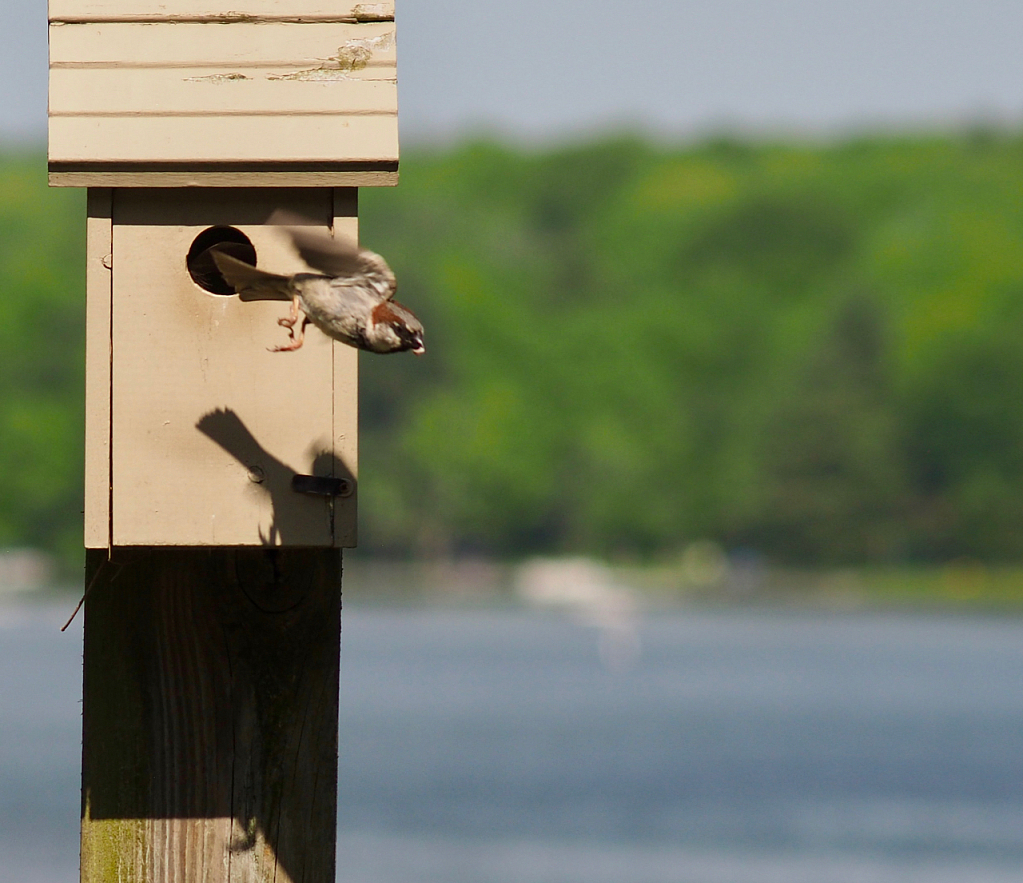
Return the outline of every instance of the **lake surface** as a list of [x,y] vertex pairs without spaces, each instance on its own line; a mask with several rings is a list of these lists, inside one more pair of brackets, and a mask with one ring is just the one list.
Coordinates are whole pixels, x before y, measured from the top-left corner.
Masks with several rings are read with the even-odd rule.
[[[551,613],[519,610],[377,609],[348,605],[343,624],[339,880],[345,883],[702,883],[1006,883],[1023,879],[1023,620],[752,611],[647,613],[626,637]],[[81,630],[58,633],[70,605],[0,607],[0,879],[36,883],[77,880]]]

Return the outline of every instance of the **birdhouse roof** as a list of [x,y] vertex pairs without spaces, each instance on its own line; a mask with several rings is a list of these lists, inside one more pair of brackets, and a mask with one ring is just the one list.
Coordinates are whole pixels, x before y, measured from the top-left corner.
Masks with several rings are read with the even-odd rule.
[[173,3],[131,0],[50,0],[50,96],[49,155],[51,184],[78,186],[357,186],[396,183],[398,160],[395,22],[393,2],[357,4],[322,0],[179,0]]

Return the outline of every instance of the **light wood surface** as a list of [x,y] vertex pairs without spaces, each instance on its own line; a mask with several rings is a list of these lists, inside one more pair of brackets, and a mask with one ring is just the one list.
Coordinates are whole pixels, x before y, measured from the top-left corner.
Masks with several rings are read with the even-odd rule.
[[365,66],[393,67],[395,59],[394,24],[389,22],[356,24],[340,23],[241,22],[228,24],[177,22],[140,23],[124,22],[75,25],[50,25],[50,63],[52,67],[67,66],[106,65],[127,68],[138,66],[177,69],[194,66],[209,68],[263,67],[303,69],[317,68],[338,56],[339,49],[349,44],[362,44],[370,54],[362,56]]
[[[288,314],[289,304],[281,301],[243,303],[236,297],[211,294],[194,283],[187,270],[186,256],[196,236],[211,226],[232,226],[246,234],[256,249],[259,266],[280,274],[306,270],[285,234],[265,223],[274,210],[282,207],[320,222],[327,231],[335,221],[334,190],[126,190],[113,191],[113,258],[111,462],[111,537],[99,544],[99,531],[89,533],[94,546],[242,546],[251,545],[328,546],[354,543],[356,498],[332,500],[293,492],[289,483],[295,473],[355,478],[357,399],[356,352],[310,328],[303,348],[290,354],[267,351],[288,339],[276,320]],[[353,201],[340,203],[337,223],[356,233]],[[89,498],[90,511],[100,512],[100,503]],[[101,463],[90,466],[98,476]]]
[[382,160],[395,161],[396,117],[384,115],[347,116],[343,115],[284,115],[278,118],[271,114],[264,116],[151,117],[52,117],[49,124],[51,162],[108,162],[120,164],[166,162],[190,163],[278,161],[286,169],[283,157],[298,163],[340,159],[351,162]]
[[[290,21],[241,12],[227,23],[197,19],[50,21],[49,150],[51,185],[130,186],[140,178],[152,186],[178,186],[167,181],[148,181],[145,176],[186,171],[205,186],[235,186],[218,175],[227,172],[244,176],[244,186],[282,186],[282,182],[263,179],[266,174],[287,172],[306,186],[362,186],[394,183],[394,169],[376,170],[376,177],[353,178],[362,163],[398,164],[398,141],[395,22],[388,20],[353,21],[317,19]],[[240,171],[223,166],[240,163],[262,165]],[[177,164],[175,169],[146,168],[153,164]],[[304,168],[311,163],[330,168]]]
[[111,364],[112,219],[112,194],[110,188],[89,189],[87,201],[86,305],[85,481],[84,541],[86,548],[106,548],[110,541],[110,486]]
[[277,107],[269,106],[266,79],[273,72],[247,73],[245,78],[224,82],[200,68],[180,70],[180,77],[168,80],[165,71],[157,68],[133,70],[128,77],[123,70],[110,68],[61,69],[51,71],[51,116],[106,116],[131,115],[197,117],[207,115],[241,116],[274,114],[283,117],[322,114],[334,115],[343,107],[345,116],[372,115],[391,115],[396,101],[396,84],[393,76],[377,78],[380,68],[368,68],[353,72],[344,79],[312,83],[288,80],[275,85]]
[[49,18],[51,22],[207,20],[228,22],[256,18],[261,20],[340,21],[367,21],[394,20],[394,0],[375,2],[353,3],[348,0],[219,0],[175,0],[171,5],[164,0],[49,0]]
[[288,170],[286,163],[273,170],[262,168],[248,171],[223,169],[216,166],[197,166],[193,171],[164,171],[148,166],[131,170],[132,165],[94,164],[87,170],[72,171],[66,165],[51,165],[48,182],[53,186],[92,187],[224,187],[324,187],[396,186],[399,180],[398,170],[350,171],[341,164],[337,170],[322,169],[317,171]]
[[[355,491],[352,496],[334,500],[336,514],[334,528],[335,545],[354,548],[357,543],[358,450],[358,375],[359,351],[339,343],[333,345],[333,380],[334,396],[333,413],[334,451],[338,461],[349,470],[349,477],[337,472],[334,477],[348,477],[353,480]],[[359,237],[358,214],[358,190],[354,188],[338,188],[333,191],[334,218],[333,225],[334,234],[357,242]]]

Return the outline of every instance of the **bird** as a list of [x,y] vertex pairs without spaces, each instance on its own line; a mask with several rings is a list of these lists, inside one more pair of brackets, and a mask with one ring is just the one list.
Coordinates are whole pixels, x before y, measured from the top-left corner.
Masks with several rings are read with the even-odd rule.
[[289,343],[270,348],[272,352],[291,352],[303,347],[305,327],[311,322],[329,337],[359,349],[381,354],[408,351],[421,356],[425,351],[423,326],[410,309],[393,300],[397,285],[395,276],[383,257],[349,240],[333,237],[310,226],[311,221],[277,210],[268,221],[283,226],[303,261],[317,272],[280,275],[256,268],[214,245],[210,252],[217,269],[242,301],[269,300],[291,301],[290,314],[277,322],[289,330]]

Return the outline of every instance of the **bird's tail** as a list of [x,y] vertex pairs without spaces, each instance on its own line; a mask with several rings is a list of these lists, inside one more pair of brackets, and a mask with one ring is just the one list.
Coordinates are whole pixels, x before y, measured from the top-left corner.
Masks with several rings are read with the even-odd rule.
[[223,252],[213,248],[211,254],[216,266],[227,282],[239,295],[241,301],[268,300],[291,300],[293,295],[289,277],[265,272]]

